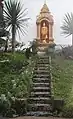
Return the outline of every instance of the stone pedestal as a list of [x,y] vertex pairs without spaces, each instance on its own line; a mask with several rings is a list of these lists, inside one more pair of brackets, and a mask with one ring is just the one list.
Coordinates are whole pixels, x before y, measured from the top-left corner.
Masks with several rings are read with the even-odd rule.
[[55,44],[53,39],[50,40],[49,43],[44,43],[46,42],[42,43],[44,42],[40,42],[40,39],[36,39],[37,43],[37,52],[46,52],[46,51],[50,45],[54,46]]

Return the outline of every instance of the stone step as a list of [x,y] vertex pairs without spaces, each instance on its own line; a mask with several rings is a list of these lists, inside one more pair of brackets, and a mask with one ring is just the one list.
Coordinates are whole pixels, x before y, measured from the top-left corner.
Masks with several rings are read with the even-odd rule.
[[37,62],[37,65],[41,64],[46,65],[44,64],[48,65],[48,62]]
[[39,100],[37,101],[44,100],[49,100],[50,103],[50,98],[41,97],[37,98],[39,97],[35,98],[30,98],[30,100]]
[[48,87],[49,87],[50,83],[33,83],[33,86],[38,87],[36,86],[45,87],[43,86]]
[[49,70],[39,70],[39,67],[38,69],[34,71],[34,73],[39,74],[40,73],[41,74],[46,73],[44,74],[49,74]]
[[45,107],[49,106],[50,108],[50,104],[46,104],[42,103],[44,104],[38,103],[34,103],[36,104],[28,104],[34,107],[34,106],[38,107],[37,106],[39,107],[40,105],[41,107],[45,106]]
[[47,89],[49,90],[51,88],[47,87],[40,87],[36,86],[38,87],[33,86],[33,89],[37,90],[38,89],[44,90]]
[[37,58],[39,59],[49,59],[49,56],[41,56],[39,57]]
[[34,66],[37,67],[37,66],[40,67],[49,67],[49,64],[38,64]]
[[35,71],[36,69],[40,69],[43,70],[41,69],[48,70],[49,70],[49,66],[48,65],[40,64],[35,66]]
[[30,98],[31,97],[51,97],[51,92],[47,91],[49,92],[33,92],[32,90]]
[[37,61],[36,64],[49,64],[49,61],[47,60],[43,60],[41,61]]
[[39,61],[49,61],[49,58],[48,57],[44,58],[43,57],[39,57],[38,60]]
[[35,92],[39,91],[38,92],[46,91],[46,92],[50,91],[50,87],[33,87],[33,91]]
[[[31,94],[41,94],[39,95],[44,94],[48,94],[49,96],[50,92],[33,92],[32,90]],[[41,97],[41,96],[40,95],[40,97]]]
[[36,74],[32,77],[35,78],[49,78],[50,77],[49,74]]
[[36,61],[41,62],[49,62],[49,59],[39,59]]
[[31,91],[31,94],[28,100],[29,104],[28,102],[29,112],[30,113],[34,113],[29,115],[43,115],[44,112],[46,116],[47,115],[50,114],[50,113],[52,109],[51,94],[51,89],[50,85],[51,87],[51,82],[49,66],[49,59],[47,55],[42,56],[44,55],[40,56],[37,58],[37,59],[33,75],[33,85],[32,85],[33,87]]
[[40,78],[34,77],[33,80],[34,83],[50,83],[50,78]]
[[48,70],[49,72],[49,67],[35,67],[35,70]]
[[45,117],[52,116],[54,115],[50,112],[46,111],[29,111],[28,113],[27,111],[27,116],[33,116],[37,117],[41,116]]
[[41,76],[44,75],[50,75],[50,73],[48,72],[41,72],[37,71],[33,73],[33,76],[38,75],[36,76],[41,75]]
[[50,98],[41,97],[37,98],[39,97],[35,98],[31,98],[29,99],[29,103],[40,103],[43,104],[41,103],[47,104],[51,103],[51,102]]
[[50,80],[44,80],[40,79],[42,80],[34,80],[34,83],[44,83],[42,82],[46,83],[49,83],[50,86]]
[[29,108],[30,107],[32,111],[51,111],[52,109],[51,104],[42,104],[36,103],[34,104],[29,104]]

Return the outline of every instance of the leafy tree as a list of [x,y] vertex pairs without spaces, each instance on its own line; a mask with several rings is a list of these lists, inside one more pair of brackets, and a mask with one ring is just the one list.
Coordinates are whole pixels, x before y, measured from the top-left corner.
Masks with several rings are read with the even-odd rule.
[[34,41],[30,42],[30,49],[32,49],[32,52],[34,56],[37,52],[38,42],[36,40],[32,40]]
[[15,47],[15,37],[18,32],[19,35],[21,31],[22,35],[25,35],[26,33],[26,27],[28,26],[27,22],[29,19],[27,16],[26,18],[27,12],[26,10],[28,9],[23,9],[23,6],[21,6],[20,2],[16,0],[17,1],[13,0],[7,0],[6,2],[5,0],[4,14],[4,19],[6,24],[6,28],[10,29],[8,30],[11,31],[12,37],[12,51],[14,51]]
[[25,52],[25,53],[26,58],[30,59],[28,58],[32,55],[31,54],[30,48],[27,48]]
[[[7,31],[6,30],[5,37],[7,37],[6,40],[2,38],[2,35],[0,38],[0,48],[3,47],[4,47],[5,50],[3,51],[7,52],[8,44],[9,36],[9,32]],[[0,33],[0,35],[1,35],[1,34]],[[3,34],[3,36],[4,36],[4,35]]]
[[0,38],[0,48],[4,46],[5,46],[5,40],[2,38]]
[[72,35],[72,46],[73,44],[73,13],[69,14],[68,12],[66,15],[65,13],[63,24],[61,27],[62,31],[63,29],[62,34],[66,34],[64,35],[68,36]]

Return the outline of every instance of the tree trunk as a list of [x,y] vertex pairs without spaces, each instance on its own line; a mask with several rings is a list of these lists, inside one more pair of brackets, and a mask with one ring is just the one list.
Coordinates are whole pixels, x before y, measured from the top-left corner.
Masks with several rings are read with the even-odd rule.
[[72,47],[73,45],[73,33],[72,35]]
[[15,26],[13,24],[12,29],[12,52],[14,52],[15,48]]
[[8,44],[8,37],[5,44],[5,52],[7,52]]

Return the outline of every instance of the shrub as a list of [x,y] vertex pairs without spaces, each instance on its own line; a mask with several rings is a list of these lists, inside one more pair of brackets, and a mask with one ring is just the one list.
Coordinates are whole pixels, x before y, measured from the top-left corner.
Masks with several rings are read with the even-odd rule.
[[71,106],[69,107],[65,107],[62,112],[62,116],[66,118],[73,118],[73,107]]
[[25,55],[28,60],[31,55],[31,53],[30,48],[27,48],[25,52]]
[[12,109],[15,110],[17,115],[21,116],[25,114],[27,109],[26,110],[27,104],[27,103],[25,99],[15,99],[15,101],[12,105]]
[[0,104],[0,114],[4,116],[6,116],[8,110],[10,110],[11,104],[10,100],[6,98],[7,97],[3,94],[1,95]]
[[10,96],[12,95],[9,93],[7,94],[10,94],[6,97],[3,93],[1,96],[0,103],[0,114],[5,117],[14,117],[15,115],[18,116],[16,115],[20,116],[25,114],[26,112],[26,104],[27,106],[26,100],[21,98],[22,99],[15,98]]

